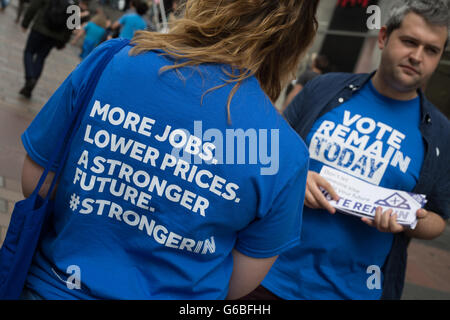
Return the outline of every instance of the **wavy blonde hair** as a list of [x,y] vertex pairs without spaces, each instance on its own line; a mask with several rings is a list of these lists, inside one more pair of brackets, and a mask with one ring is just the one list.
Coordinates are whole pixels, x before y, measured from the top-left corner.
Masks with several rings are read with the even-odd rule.
[[224,85],[228,83],[235,83],[227,100],[228,117],[230,121],[230,104],[233,96],[242,81],[254,75],[258,80],[263,90],[273,102],[278,98],[284,85],[292,78],[297,69],[301,58],[313,41],[318,26],[316,15],[319,0],[188,0],[184,5],[184,16],[175,22],[168,34],[163,34],[146,31],[138,31],[131,42],[136,45],[131,49],[130,54],[135,55],[152,50],[161,50],[177,61],[174,65],[165,66],[161,72],[186,66],[194,66],[206,63],[218,63],[231,65],[234,71],[228,74],[229,78]]

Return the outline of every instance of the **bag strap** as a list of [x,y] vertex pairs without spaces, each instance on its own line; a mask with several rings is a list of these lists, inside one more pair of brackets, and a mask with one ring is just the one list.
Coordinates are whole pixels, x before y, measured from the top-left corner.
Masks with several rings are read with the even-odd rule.
[[44,201],[48,201],[60,175],[69,153],[71,143],[77,130],[79,127],[82,117],[93,94],[100,77],[107,65],[116,53],[129,44],[130,40],[125,39],[115,42],[104,58],[97,64],[84,88],[85,92],[81,91],[77,98],[74,111],[72,112],[69,124],[60,136],[56,145],[56,150],[52,154],[50,159],[47,164],[35,189],[30,197],[37,197],[38,194],[50,170],[55,163],[58,156],[62,153],[62,157],[59,159],[57,169],[51,185]]

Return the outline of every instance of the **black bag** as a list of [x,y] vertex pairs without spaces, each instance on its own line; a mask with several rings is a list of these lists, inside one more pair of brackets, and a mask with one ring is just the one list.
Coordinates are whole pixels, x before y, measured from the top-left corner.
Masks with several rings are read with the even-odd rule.
[[63,30],[66,26],[68,18],[70,17],[71,13],[67,13],[67,8],[72,5],[76,5],[74,0],[50,0],[47,8],[44,14],[47,27],[52,30],[57,31]]

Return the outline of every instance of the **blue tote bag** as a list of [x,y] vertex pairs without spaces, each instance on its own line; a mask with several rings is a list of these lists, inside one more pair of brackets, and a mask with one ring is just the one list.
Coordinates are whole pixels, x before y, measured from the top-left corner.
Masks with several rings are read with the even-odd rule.
[[[69,152],[71,142],[78,127],[87,105],[91,98],[97,83],[104,69],[115,54],[128,44],[129,40],[124,39],[114,43],[104,58],[97,65],[85,88],[85,92],[81,93],[77,98],[74,111],[64,134],[60,137],[39,181],[31,196],[16,203],[11,218],[6,236],[0,252],[0,299],[7,300],[19,299],[41,234],[53,210],[54,204],[50,197],[63,168]],[[58,167],[45,199],[39,196],[39,192],[52,166],[57,163]],[[56,161],[61,154],[60,160]]]

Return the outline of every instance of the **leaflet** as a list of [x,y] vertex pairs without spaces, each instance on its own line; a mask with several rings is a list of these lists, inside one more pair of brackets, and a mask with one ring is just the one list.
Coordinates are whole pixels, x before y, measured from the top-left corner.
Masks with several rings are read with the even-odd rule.
[[377,207],[382,207],[384,211],[390,209],[397,215],[397,222],[402,225],[415,229],[417,222],[416,211],[424,206],[427,201],[425,195],[411,193],[403,191],[385,188],[370,184],[350,175],[327,166],[323,166],[320,175],[326,179],[332,186],[340,198],[339,201],[335,201],[323,190],[322,190],[332,206],[343,213],[361,217],[367,217],[373,219]]

